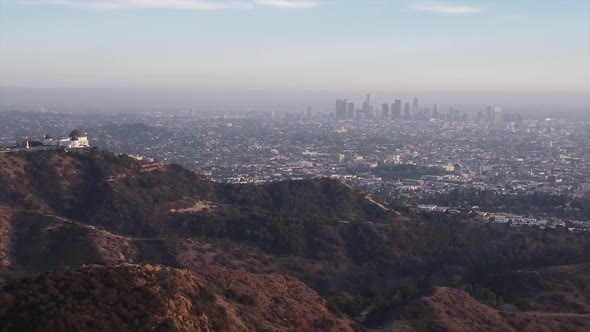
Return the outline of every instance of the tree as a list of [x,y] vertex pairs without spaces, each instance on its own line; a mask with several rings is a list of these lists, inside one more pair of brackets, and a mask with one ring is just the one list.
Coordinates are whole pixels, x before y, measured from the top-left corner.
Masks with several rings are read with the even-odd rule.
[[336,308],[342,312],[347,314],[352,317],[356,317],[360,315],[364,307],[364,300],[360,297],[356,297],[348,293],[343,291],[338,294],[334,301]]

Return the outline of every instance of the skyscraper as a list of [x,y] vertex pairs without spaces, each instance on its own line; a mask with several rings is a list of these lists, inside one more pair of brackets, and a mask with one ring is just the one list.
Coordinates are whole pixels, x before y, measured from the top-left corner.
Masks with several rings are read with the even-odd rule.
[[432,117],[436,119],[440,118],[439,117],[439,104],[434,104],[433,108],[433,112]]
[[355,118],[357,121],[361,121],[365,119],[365,114],[361,109],[357,109],[356,111]]
[[496,106],[496,107],[493,108],[492,119],[492,123],[494,124],[498,124],[502,123],[503,120],[502,115],[502,110],[501,108]]
[[415,97],[413,101],[412,110],[412,116],[415,117],[416,117],[420,110],[419,107],[419,102],[417,97]]
[[391,117],[395,119],[401,119],[402,117],[402,106],[401,101],[400,99],[396,99],[394,104],[392,104]]
[[363,111],[365,118],[372,118],[372,110],[373,112],[372,106],[370,100],[370,95],[368,92],[366,101],[364,102],[363,103],[362,111]]
[[337,99],[336,102],[335,110],[335,114],[336,120],[345,120],[346,118],[346,110],[347,102],[349,102],[345,99]]
[[388,103],[384,103],[383,105],[382,103],[382,118],[384,119],[388,119],[390,117],[389,112],[390,114],[389,105]]
[[493,108],[492,106],[488,106],[486,110],[486,114],[485,121],[486,123],[491,124],[493,123]]
[[353,102],[348,101],[346,105],[346,115],[347,119],[354,119],[355,116],[354,111],[355,111],[354,104]]
[[411,106],[410,105],[407,101],[404,106],[404,118],[408,120],[412,118],[411,110]]
[[484,113],[482,112],[477,112],[476,121],[477,124],[482,125],[484,122],[485,116],[484,118]]

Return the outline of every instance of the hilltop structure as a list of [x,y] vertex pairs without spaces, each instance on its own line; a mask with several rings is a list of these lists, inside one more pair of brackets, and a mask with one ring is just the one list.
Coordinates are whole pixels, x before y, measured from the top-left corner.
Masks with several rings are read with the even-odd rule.
[[90,147],[89,142],[87,134],[81,130],[77,129],[71,132],[68,137],[62,137],[54,138],[49,135],[45,135],[43,142],[43,146],[51,146],[67,148],[79,148]]

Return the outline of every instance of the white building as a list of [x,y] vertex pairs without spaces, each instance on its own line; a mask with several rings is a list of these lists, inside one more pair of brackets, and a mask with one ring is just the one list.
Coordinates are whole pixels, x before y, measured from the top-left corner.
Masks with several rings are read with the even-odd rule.
[[43,146],[51,146],[67,148],[80,148],[89,147],[89,141],[86,133],[78,129],[71,131],[68,137],[62,137],[54,138],[48,135],[46,135],[43,141]]

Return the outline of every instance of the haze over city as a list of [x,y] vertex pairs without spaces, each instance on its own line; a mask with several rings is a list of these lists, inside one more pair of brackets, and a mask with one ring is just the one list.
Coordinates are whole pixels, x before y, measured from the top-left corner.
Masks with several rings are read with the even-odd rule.
[[209,110],[282,109],[290,111],[303,110],[309,105],[318,111],[332,111],[334,98],[343,97],[361,99],[369,91],[377,102],[419,96],[424,102],[477,110],[491,103],[522,112],[585,112],[590,106],[590,2],[542,0],[504,1],[290,1],[286,0],[228,1],[144,1],[110,0],[106,1],[0,0],[0,103],[3,108],[44,107],[58,111],[170,110],[200,108]]

